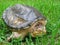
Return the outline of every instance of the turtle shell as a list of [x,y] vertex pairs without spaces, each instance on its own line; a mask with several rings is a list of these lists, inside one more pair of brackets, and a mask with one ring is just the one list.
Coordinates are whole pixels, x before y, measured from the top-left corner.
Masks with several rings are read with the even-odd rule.
[[40,19],[44,18],[45,20],[45,17],[35,9],[32,7],[27,6],[19,4],[16,4],[16,5],[9,7],[4,11],[3,15],[3,19],[7,25],[13,28],[22,28],[23,26],[23,28],[28,26],[33,22],[38,19]]

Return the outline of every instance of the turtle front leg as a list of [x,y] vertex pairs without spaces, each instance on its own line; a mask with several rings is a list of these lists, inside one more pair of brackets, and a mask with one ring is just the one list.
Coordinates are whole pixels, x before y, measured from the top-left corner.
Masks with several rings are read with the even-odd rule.
[[21,38],[23,40],[26,35],[27,35],[28,31],[26,30],[18,30],[20,31],[16,31],[12,32],[11,36],[6,39],[9,41],[13,38]]
[[9,41],[13,38],[17,38],[21,36],[22,35],[17,32],[12,32],[11,36],[6,39]]

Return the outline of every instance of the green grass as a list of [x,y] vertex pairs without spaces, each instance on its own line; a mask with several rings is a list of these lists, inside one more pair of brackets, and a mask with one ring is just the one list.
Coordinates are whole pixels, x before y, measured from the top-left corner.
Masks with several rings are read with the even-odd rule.
[[[27,37],[25,43],[26,41],[26,45],[56,45],[60,45],[60,0],[0,0],[0,45],[20,45],[24,42],[20,41],[20,39],[15,39],[10,42],[7,42],[6,39],[7,35],[6,37],[6,32],[10,33],[12,32],[9,32],[7,27],[6,24],[5,25],[2,19],[2,15],[4,10],[8,7],[18,3],[18,4],[22,4],[27,5],[34,7],[42,13],[47,19],[47,23],[46,28],[48,33],[44,36],[43,36],[40,38],[37,37],[34,42],[33,39],[31,39],[30,35],[28,39]],[[34,44],[34,43],[35,43],[36,44]]]

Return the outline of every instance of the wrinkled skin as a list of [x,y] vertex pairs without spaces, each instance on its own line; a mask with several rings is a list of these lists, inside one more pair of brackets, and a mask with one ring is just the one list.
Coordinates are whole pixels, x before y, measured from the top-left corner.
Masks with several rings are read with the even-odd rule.
[[46,18],[40,13],[38,13],[40,12],[35,9],[31,7],[19,4],[15,4],[17,5],[7,8],[4,12],[3,15],[3,19],[6,24],[12,28],[14,29],[11,29],[12,33],[10,37],[7,38],[8,42],[11,38],[17,38],[21,37],[22,39],[29,33],[30,33],[32,37],[40,36],[46,34],[46,30],[45,26],[47,22]]

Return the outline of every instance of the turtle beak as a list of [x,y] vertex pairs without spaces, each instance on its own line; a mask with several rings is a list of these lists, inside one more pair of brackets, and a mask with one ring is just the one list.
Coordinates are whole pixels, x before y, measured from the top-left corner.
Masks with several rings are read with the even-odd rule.
[[43,27],[36,29],[41,31],[45,33],[46,33],[46,29],[44,25]]

